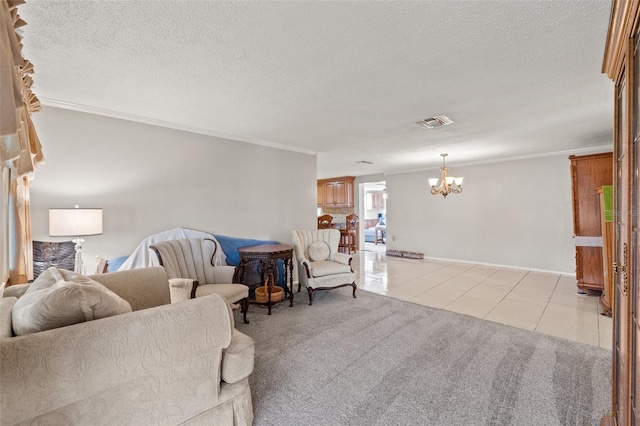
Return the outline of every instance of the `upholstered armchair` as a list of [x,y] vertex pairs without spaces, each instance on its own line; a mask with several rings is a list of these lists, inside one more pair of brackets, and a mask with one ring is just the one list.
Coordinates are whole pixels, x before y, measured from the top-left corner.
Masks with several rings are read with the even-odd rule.
[[355,274],[351,266],[352,255],[337,252],[341,234],[338,229],[323,229],[319,230],[292,230],[292,241],[298,266],[299,283],[298,292],[303,284],[307,289],[309,297],[309,305],[312,305],[314,292],[320,290],[327,290],[347,286],[353,286],[353,297],[356,298],[357,286],[355,282]]
[[248,323],[247,314],[249,303],[249,286],[233,282],[235,267],[231,266],[214,266],[214,258],[219,247],[214,240],[206,238],[200,239],[183,239],[158,242],[150,246],[150,250],[154,252],[160,265],[164,268],[169,278],[171,297],[172,303],[213,294],[217,294],[223,297],[231,304],[240,303],[244,323]]

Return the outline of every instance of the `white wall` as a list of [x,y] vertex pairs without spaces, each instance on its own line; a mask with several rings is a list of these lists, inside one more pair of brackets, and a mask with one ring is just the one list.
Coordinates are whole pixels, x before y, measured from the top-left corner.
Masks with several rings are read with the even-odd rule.
[[65,240],[48,236],[48,209],[54,207],[102,207],[104,211],[104,235],[85,237],[84,258],[88,273],[95,266],[95,254],[108,258],[128,254],[148,235],[176,227],[186,227],[236,237],[277,240],[289,244],[291,229],[316,227],[316,156],[309,155],[123,120],[45,106],[34,118],[47,163],[39,168],[31,189],[32,223],[34,240],[48,241]]
[[455,176],[465,176],[463,193],[446,197],[430,195],[427,178],[439,176],[439,170],[387,175],[387,244],[389,249],[423,252],[428,257],[504,265],[575,274],[571,195],[570,164],[567,154],[554,156],[464,167],[449,166],[449,174]]

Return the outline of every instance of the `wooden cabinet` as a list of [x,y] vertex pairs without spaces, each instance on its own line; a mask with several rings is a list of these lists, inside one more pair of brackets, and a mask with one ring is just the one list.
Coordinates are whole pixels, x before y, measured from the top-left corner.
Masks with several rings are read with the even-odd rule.
[[580,156],[570,156],[571,164],[573,217],[573,225],[576,250],[576,277],[578,287],[583,290],[604,290],[604,272],[603,267],[601,217],[600,198],[596,188],[611,184],[613,179],[613,160],[612,153],[597,154]]
[[323,183],[318,182],[317,187],[317,203],[318,207],[323,207],[325,204],[325,197],[326,199],[325,190],[325,184]]
[[380,192],[371,192],[367,194],[367,200],[366,206],[368,210],[385,210],[385,203],[384,194]]
[[354,207],[354,177],[347,176],[337,178],[318,180],[317,184],[318,192],[318,207]]
[[603,71],[615,82],[614,103],[614,176],[613,205],[614,209],[612,262],[613,286],[611,297],[613,324],[612,401],[611,414],[602,420],[601,425],[640,425],[640,212],[640,34],[639,30],[640,16],[640,0],[613,0],[603,65]]

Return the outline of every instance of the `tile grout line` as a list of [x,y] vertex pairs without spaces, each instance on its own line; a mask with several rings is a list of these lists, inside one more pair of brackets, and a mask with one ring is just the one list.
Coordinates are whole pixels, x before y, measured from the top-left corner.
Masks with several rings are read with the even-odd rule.
[[[507,297],[524,279],[529,273],[531,271],[527,271],[527,273],[520,278],[516,283],[496,304],[490,311],[490,312],[486,314],[483,318],[484,319],[492,313],[497,307],[500,303],[504,301]],[[500,270],[501,270],[505,268],[500,268]]]
[[539,325],[542,318],[547,310],[551,298],[555,292],[557,288],[561,276],[559,275],[554,286],[554,288],[549,297],[545,305],[545,307],[536,324],[534,331],[537,331],[537,329]]
[[[498,268],[497,270],[466,291],[460,296],[456,299],[447,305],[445,305],[444,309],[449,306],[462,297],[466,295],[468,297],[478,301],[485,301],[482,299],[476,298],[472,296],[468,296],[467,293],[486,281],[491,277],[496,274],[505,268]],[[500,303],[505,300],[507,296],[530,271],[527,271],[527,274],[524,275],[503,297],[494,304],[487,314],[480,318],[482,319],[487,319],[486,317],[491,314]],[[479,265],[473,266],[475,267]]]

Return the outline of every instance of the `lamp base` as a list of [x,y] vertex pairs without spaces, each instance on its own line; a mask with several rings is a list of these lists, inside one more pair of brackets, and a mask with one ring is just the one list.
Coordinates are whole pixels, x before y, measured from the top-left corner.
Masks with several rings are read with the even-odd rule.
[[84,241],[84,239],[78,237],[72,240],[75,244],[75,252],[76,250],[75,259],[75,263],[74,272],[79,274],[84,275],[84,267],[82,259],[82,244]]

